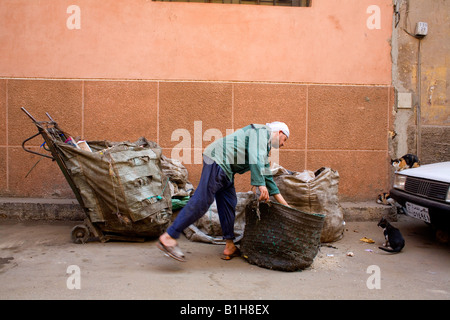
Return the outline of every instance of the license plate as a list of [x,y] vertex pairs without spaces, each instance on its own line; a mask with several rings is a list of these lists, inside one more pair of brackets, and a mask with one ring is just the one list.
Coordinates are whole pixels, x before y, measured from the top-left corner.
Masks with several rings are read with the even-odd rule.
[[412,203],[406,202],[406,204],[407,214],[412,217],[422,220],[429,223],[431,222],[430,219],[429,212],[428,208],[417,205]]

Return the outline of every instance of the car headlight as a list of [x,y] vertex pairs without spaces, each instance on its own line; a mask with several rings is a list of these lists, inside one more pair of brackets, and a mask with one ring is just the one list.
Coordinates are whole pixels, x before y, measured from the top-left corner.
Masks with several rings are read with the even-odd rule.
[[405,189],[405,185],[407,176],[398,174],[396,174],[394,179],[394,183],[393,187],[397,189],[403,190]]

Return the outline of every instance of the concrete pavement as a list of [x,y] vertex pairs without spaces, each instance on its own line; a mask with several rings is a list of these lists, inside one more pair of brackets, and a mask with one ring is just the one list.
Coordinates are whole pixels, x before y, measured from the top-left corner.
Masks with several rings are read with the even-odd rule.
[[[236,300],[347,299],[379,299],[383,300],[400,299],[450,299],[450,246],[439,244],[434,238],[433,232],[426,224],[406,216],[399,216],[399,221],[394,223],[402,232],[407,244],[401,253],[392,255],[377,249],[384,241],[382,232],[375,221],[348,221],[343,239],[322,248],[310,268],[301,272],[283,272],[264,269],[250,264],[240,257],[226,262],[219,258],[223,246],[191,242],[182,236],[179,244],[189,260],[185,263],[177,262],[163,255],[155,246],[156,240],[150,240],[143,243],[117,242],[102,243],[94,241],[83,244],[71,243],[70,230],[78,221],[22,221],[0,219],[0,299],[160,299],[164,300],[177,299],[195,300],[214,299]],[[359,240],[364,237],[371,238],[376,243],[370,244]]]

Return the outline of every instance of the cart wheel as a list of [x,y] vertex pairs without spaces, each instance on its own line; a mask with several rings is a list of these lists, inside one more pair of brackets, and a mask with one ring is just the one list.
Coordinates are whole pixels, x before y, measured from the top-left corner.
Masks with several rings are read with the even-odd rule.
[[90,232],[87,226],[83,225],[76,225],[72,230],[71,236],[72,234],[72,240],[74,243],[81,244],[86,243],[89,237],[90,233]]
[[440,229],[439,228],[436,232],[436,238],[440,243],[445,244],[449,243],[450,237],[450,232],[446,230]]

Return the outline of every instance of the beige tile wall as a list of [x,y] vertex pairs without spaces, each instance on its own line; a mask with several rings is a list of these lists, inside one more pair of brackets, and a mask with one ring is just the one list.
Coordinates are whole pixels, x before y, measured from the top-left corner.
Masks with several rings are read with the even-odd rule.
[[[190,134],[190,155],[191,163],[185,163],[190,175],[191,182],[196,186],[201,172],[201,166],[198,161],[201,150],[210,143],[204,134],[210,132],[226,134],[227,130],[234,130],[251,123],[263,123],[277,120],[287,122],[291,131],[291,137],[286,145],[280,152],[280,164],[293,171],[314,170],[327,165],[340,173],[340,199],[357,201],[374,199],[378,193],[386,191],[389,185],[388,132],[392,125],[393,88],[386,86],[362,86],[266,83],[157,81],[128,81],[38,80],[2,79],[0,85],[0,196],[73,198],[74,197],[58,166],[49,159],[43,158],[25,179],[26,174],[41,157],[24,152],[21,147],[22,141],[38,131],[31,121],[19,108],[24,107],[39,121],[46,121],[45,112],[49,113],[62,129],[75,136],[90,140],[134,141],[143,136],[160,144],[166,156],[178,155],[180,143],[189,143],[175,133],[182,132]],[[249,174],[236,177],[237,191],[249,190]],[[26,144],[38,152],[43,139],[39,137]]]

